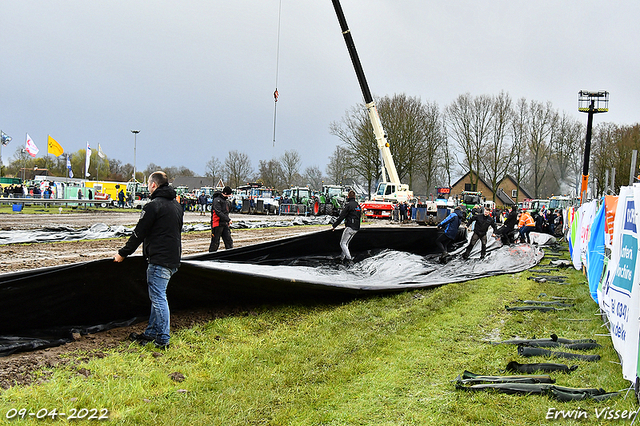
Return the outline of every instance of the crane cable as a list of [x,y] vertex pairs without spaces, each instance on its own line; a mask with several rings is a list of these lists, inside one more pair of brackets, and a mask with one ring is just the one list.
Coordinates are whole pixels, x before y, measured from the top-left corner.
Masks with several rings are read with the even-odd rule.
[[279,61],[280,35],[281,14],[281,10],[282,0],[279,1],[278,23],[277,38],[276,67],[275,86],[275,90],[273,94],[274,98],[274,106],[273,129],[273,147],[275,147],[276,135],[276,125],[277,111],[278,91],[277,87],[278,83]]

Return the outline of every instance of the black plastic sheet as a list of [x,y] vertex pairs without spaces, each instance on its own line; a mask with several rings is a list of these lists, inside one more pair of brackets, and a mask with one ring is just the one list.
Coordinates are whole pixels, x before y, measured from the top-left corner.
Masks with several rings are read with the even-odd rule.
[[[345,266],[337,261],[341,232],[327,230],[235,249],[185,257],[179,270],[170,281],[168,296],[172,310],[194,309],[229,303],[274,303],[338,301],[360,296],[399,292],[417,288],[426,288],[488,276],[521,271],[536,265],[543,256],[542,251],[529,245],[505,246],[493,243],[486,258],[479,261],[473,253],[470,260],[464,261],[458,256],[446,265],[439,264],[435,240],[439,230],[429,227],[393,227],[375,228],[367,227],[358,232],[349,247],[357,262],[353,266]],[[52,341],[68,338],[70,329],[81,333],[112,327],[118,322],[148,315],[150,307],[145,276],[146,263],[141,256],[133,256],[119,264],[109,259],[0,275],[0,355],[7,349],[2,347],[2,339],[12,341],[12,351],[18,350],[15,339],[24,338],[26,349],[33,349],[33,339]],[[458,252],[464,249],[462,239]]]

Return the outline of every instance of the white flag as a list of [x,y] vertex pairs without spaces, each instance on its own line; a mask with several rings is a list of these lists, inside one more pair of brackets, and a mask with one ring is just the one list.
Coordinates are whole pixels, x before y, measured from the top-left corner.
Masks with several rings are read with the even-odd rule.
[[98,146],[98,156],[103,159],[106,157],[106,156],[101,149],[100,143]]
[[25,146],[26,150],[32,157],[36,157],[36,156],[39,151],[39,150],[33,141],[27,133],[26,136],[26,142]]
[[73,177],[72,167],[71,164],[70,157],[71,156],[67,155],[67,163],[68,173],[68,177],[71,178]]
[[89,170],[91,153],[91,149],[88,142],[87,143],[86,155],[85,168],[85,176],[88,177],[90,176]]

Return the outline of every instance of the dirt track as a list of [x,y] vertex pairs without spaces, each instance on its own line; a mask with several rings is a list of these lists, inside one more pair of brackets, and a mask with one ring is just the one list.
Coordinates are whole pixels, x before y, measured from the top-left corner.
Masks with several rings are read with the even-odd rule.
[[[35,380],[35,371],[46,371],[39,380],[46,380],[48,369],[61,364],[76,365],[78,356],[72,355],[82,353],[82,357],[104,357],[104,350],[115,347],[124,342],[132,331],[140,331],[146,324],[144,323],[85,336],[77,336],[77,341],[58,347],[18,354],[0,358],[0,388],[29,384]],[[112,258],[118,249],[124,245],[126,238],[115,238],[102,240],[8,245],[0,245],[0,274],[22,270],[108,258]],[[138,212],[133,211],[124,213],[86,213],[62,215],[34,215],[12,214],[0,216],[0,226],[1,230],[24,229],[38,229],[44,226],[67,226],[75,228],[85,228],[97,223],[104,223],[110,226],[120,225],[134,226],[138,219]],[[294,227],[249,229],[236,230],[232,231],[235,247],[317,231],[323,228],[316,226],[298,226]],[[230,307],[223,311],[171,312],[172,331],[189,327],[226,315],[244,313],[248,307]],[[206,252],[210,241],[210,231],[202,231],[183,234],[183,255]],[[196,213],[186,212],[184,223],[208,222],[209,216],[201,216]],[[250,217],[244,215],[232,215],[232,220],[245,220]],[[277,220],[285,220],[293,218],[278,217]],[[253,219],[267,219],[263,216]]]
[[[125,243],[125,238],[73,242],[62,242],[8,245],[0,245],[0,273],[4,273],[50,266],[109,258]],[[28,230],[49,227],[66,226],[76,229],[87,228],[97,223],[103,223],[107,225],[133,227],[138,220],[139,210],[123,213],[117,212],[79,213],[59,215],[51,214],[37,215],[33,214],[27,215],[18,214],[4,215],[0,216],[1,230]],[[254,230],[232,230],[235,247],[240,247],[244,245],[315,231],[319,227],[292,227],[288,228],[273,228]],[[183,234],[183,255],[205,252],[209,249],[210,234],[206,231]],[[201,216],[197,213],[186,212],[184,223],[208,223],[210,215]],[[265,220],[274,217],[237,215],[232,215],[232,219],[237,221],[250,219]],[[293,219],[278,217],[277,221]],[[140,247],[137,253],[141,253]]]

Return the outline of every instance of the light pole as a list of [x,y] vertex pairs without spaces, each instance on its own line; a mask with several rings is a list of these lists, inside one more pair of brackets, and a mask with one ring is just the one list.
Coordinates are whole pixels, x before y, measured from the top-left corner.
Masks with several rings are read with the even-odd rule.
[[136,177],[136,152],[137,134],[141,132],[138,130],[131,130],[131,131],[134,135],[134,160],[133,167],[134,165],[133,174],[133,178],[134,182],[137,182]]
[[588,113],[587,130],[586,135],[583,168],[580,197],[580,204],[586,203],[587,190],[589,174],[589,161],[591,144],[593,115],[597,113],[608,113],[609,92],[605,91],[592,92],[583,90],[579,92],[578,107],[579,112],[583,112]]

